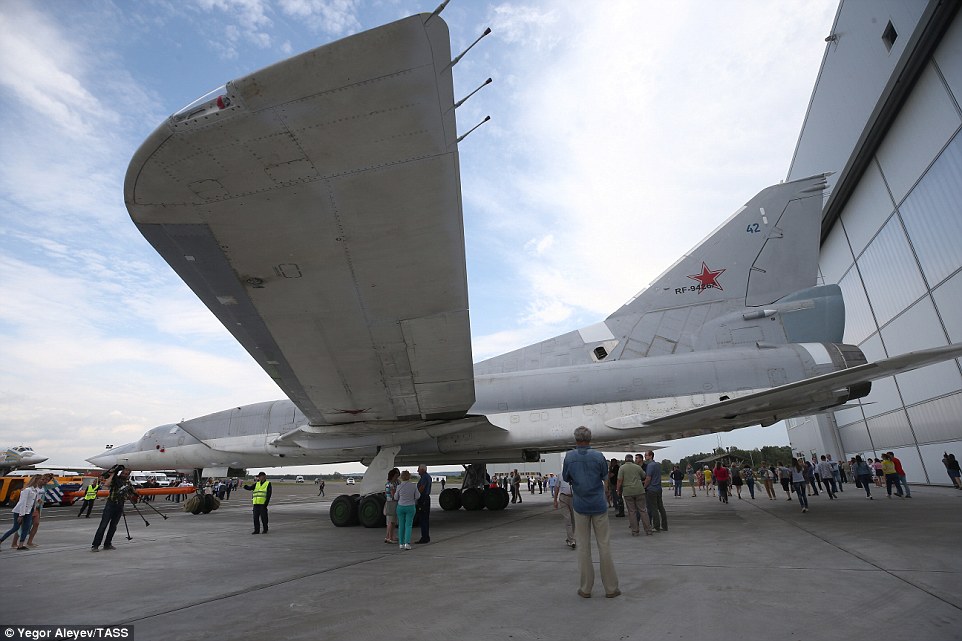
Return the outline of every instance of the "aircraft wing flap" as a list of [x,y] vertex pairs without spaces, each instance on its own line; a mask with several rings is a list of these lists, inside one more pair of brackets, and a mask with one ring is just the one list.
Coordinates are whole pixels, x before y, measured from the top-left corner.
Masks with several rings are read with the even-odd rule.
[[811,407],[821,402],[827,407],[837,404],[838,399],[846,395],[850,386],[875,380],[946,360],[962,356],[962,342],[950,345],[912,352],[791,383],[763,391],[660,417],[639,414],[619,417],[605,422],[608,426],[617,429],[648,427],[656,429],[665,437],[673,438],[677,433],[686,436],[736,428],[760,423],[767,424],[794,416],[812,414]]
[[124,187],[128,211],[146,238],[313,424],[462,417],[474,400],[460,188],[448,30],[442,19],[416,16],[299,55],[226,85],[227,108],[201,107],[176,114],[146,141],[132,160]]

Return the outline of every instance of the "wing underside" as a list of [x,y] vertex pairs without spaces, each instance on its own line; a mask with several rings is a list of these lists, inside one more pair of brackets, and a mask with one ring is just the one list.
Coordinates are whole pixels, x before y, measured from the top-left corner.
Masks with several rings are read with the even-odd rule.
[[442,19],[416,16],[315,49],[227,84],[220,96],[176,115],[155,131],[132,159],[125,186],[125,200],[132,218],[148,240],[313,424],[372,421],[445,419],[463,415],[474,400],[459,174],[448,30]]

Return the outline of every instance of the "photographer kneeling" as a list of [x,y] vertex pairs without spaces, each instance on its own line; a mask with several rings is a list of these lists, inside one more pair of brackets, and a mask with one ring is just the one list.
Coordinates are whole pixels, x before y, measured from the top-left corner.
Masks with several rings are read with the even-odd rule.
[[104,550],[115,550],[111,543],[118,524],[123,514],[125,500],[132,491],[128,481],[130,471],[125,469],[123,465],[118,465],[105,472],[101,486],[106,485],[109,491],[102,514],[102,518],[92,543],[91,552],[98,552],[102,540]]

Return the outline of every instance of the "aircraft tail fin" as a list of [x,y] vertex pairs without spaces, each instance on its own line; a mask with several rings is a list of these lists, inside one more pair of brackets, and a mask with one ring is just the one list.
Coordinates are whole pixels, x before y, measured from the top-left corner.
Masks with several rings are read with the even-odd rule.
[[475,364],[475,374],[507,372],[720,348],[749,344],[783,344],[791,342],[841,342],[844,328],[844,305],[837,285],[816,287],[822,205],[827,173],[765,188],[641,292],[602,322]]
[[[840,339],[844,316],[840,292],[833,286],[815,289],[823,192],[826,182],[824,174],[766,188],[749,201],[704,240],[694,247],[644,290],[605,320],[617,345],[612,355],[619,359],[713,348],[763,341],[775,343],[795,342],[791,335],[818,337],[824,342]],[[784,322],[771,322],[782,317]]]

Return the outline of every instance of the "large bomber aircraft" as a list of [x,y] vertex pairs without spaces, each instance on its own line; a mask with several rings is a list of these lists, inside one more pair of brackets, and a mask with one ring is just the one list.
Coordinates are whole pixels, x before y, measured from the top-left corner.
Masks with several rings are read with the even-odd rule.
[[529,461],[571,447],[574,427],[589,426],[595,446],[612,450],[810,415],[867,395],[872,380],[962,355],[962,343],[867,363],[858,347],[842,344],[845,305],[837,285],[816,285],[824,175],[766,187],[633,299],[599,323],[472,365],[451,53],[447,26],[437,13],[417,15],[314,49],[229,83],[170,117],[145,141],[130,163],[124,187],[127,210],[143,235],[288,396],[150,429],[139,441],[111,449],[88,460],[102,468],[121,463],[138,470],[191,468],[222,476],[228,467],[281,466],[361,461],[368,466],[359,497],[337,497],[330,511],[335,524],[378,524],[384,473],[395,464],[467,464],[464,487],[447,489],[440,498],[442,508],[501,509],[507,496],[479,490],[486,463]]

